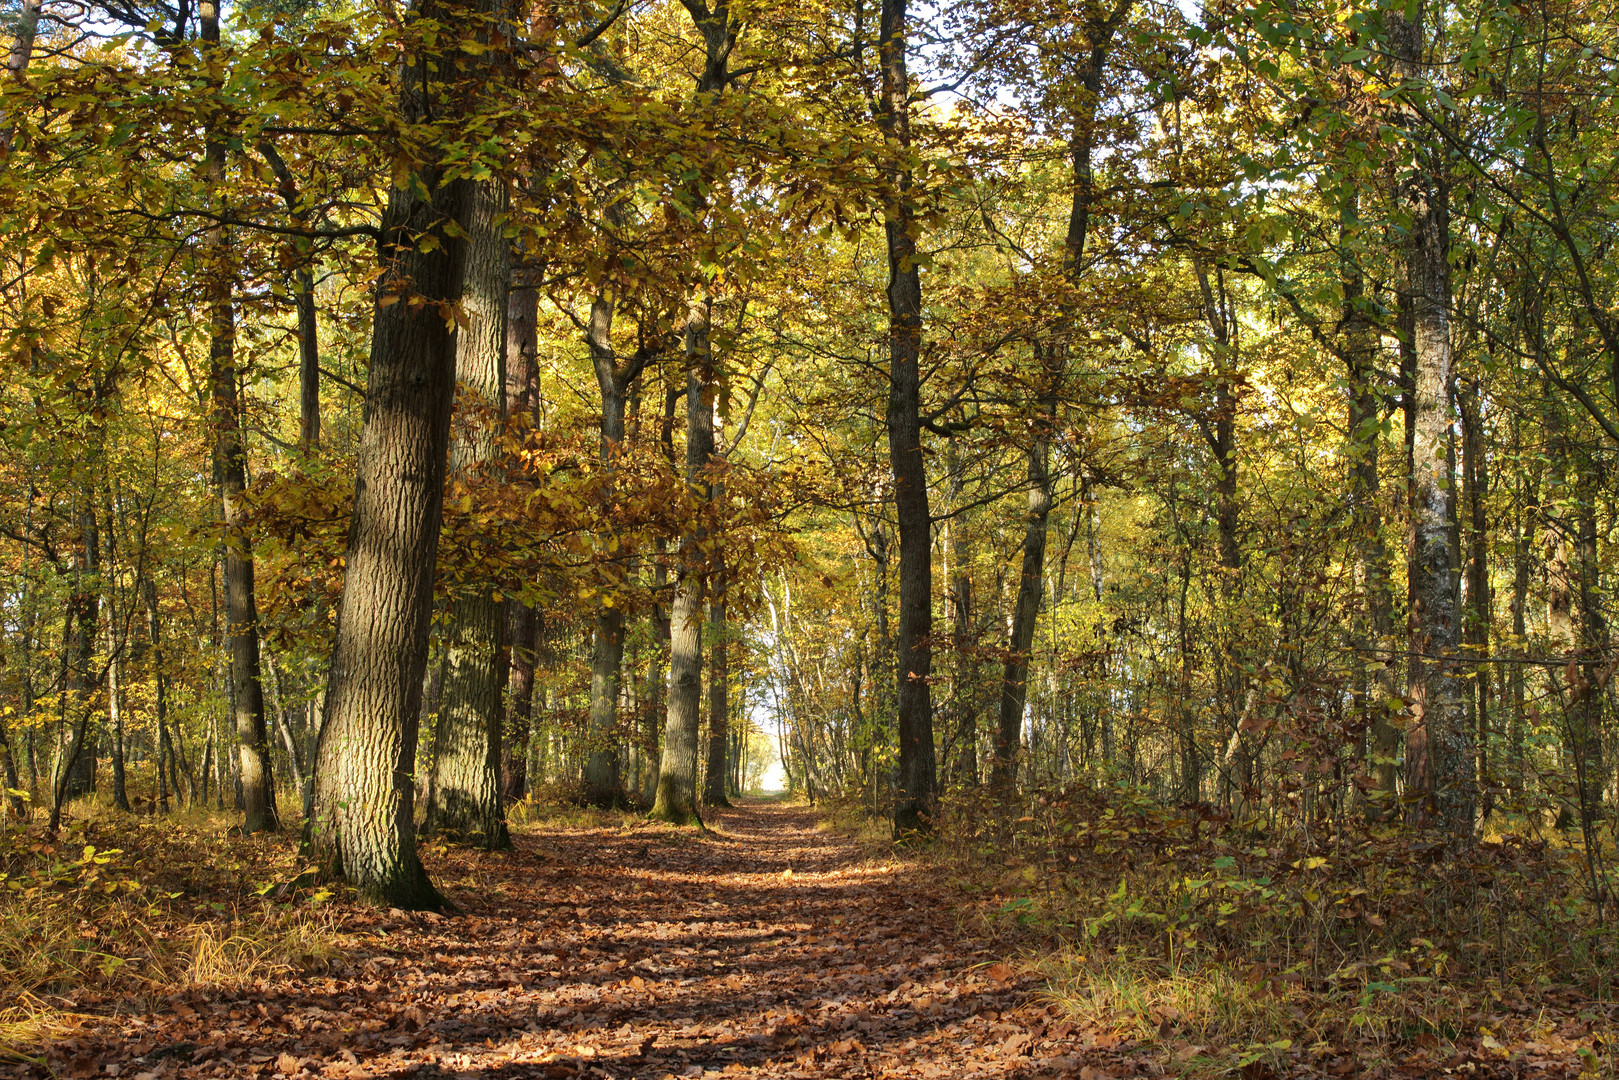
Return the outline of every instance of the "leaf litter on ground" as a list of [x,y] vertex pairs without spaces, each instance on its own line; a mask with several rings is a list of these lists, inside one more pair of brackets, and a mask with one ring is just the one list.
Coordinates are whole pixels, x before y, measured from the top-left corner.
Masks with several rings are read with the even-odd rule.
[[[370,909],[332,899],[321,908],[342,947],[311,966],[269,968],[245,978],[134,996],[81,992],[70,998],[82,1015],[56,1038],[0,1062],[0,1077],[198,1078],[228,1076],[514,1080],[519,1077],[891,1078],[898,1080],[987,1077],[1110,1080],[1195,1072],[1198,1046],[1148,1046],[1069,1015],[1047,995],[1036,965],[1007,959],[1006,943],[968,931],[959,896],[922,861],[873,854],[819,824],[814,810],[765,803],[715,813],[702,837],[645,822],[521,827],[511,853],[489,854],[435,844],[428,851],[430,869],[459,909],[451,915]],[[1367,1075],[1323,1059],[1274,1056],[1242,1066],[1242,1080],[1270,1080],[1286,1075]],[[1579,1063],[1549,1052],[1544,1059],[1467,1063],[1471,1075],[1577,1076]]]

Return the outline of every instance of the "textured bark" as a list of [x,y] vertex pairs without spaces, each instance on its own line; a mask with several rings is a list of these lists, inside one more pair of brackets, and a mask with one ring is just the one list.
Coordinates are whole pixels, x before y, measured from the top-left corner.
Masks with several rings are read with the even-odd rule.
[[897,636],[897,721],[899,750],[894,825],[896,835],[932,829],[937,785],[930,690],[932,611],[931,521],[921,436],[920,405],[920,363],[922,316],[919,256],[913,199],[914,177],[907,160],[911,146],[906,0],[882,0],[878,41],[882,91],[877,115],[889,159],[885,169],[884,222],[889,278],[887,293],[889,312],[889,389],[886,424],[899,542],[899,606]]
[[[380,280],[343,594],[335,637],[319,753],[312,844],[315,857],[347,878],[367,900],[407,908],[436,908],[443,903],[419,862],[413,816],[415,756],[454,390],[455,350],[447,315],[459,299],[465,250],[460,230],[446,230],[446,221],[462,217],[470,198],[468,180],[442,181],[435,162],[422,164],[409,188],[393,187],[384,221],[386,266]],[[465,56],[452,32],[439,38],[443,52],[431,47],[402,73],[400,111],[406,122],[417,123],[428,113],[429,77],[454,82]],[[453,20],[453,12],[430,0],[411,13],[415,17]],[[438,241],[428,251],[415,240],[423,235]]]
[[[617,740],[619,691],[624,649],[623,612],[616,604],[597,609],[591,659],[591,676],[584,789],[585,802],[598,806],[615,806],[623,801]],[[624,438],[626,380],[617,365],[612,343],[613,300],[601,295],[592,304],[587,341],[602,398],[602,416],[600,430],[600,456],[604,467],[611,470]]]
[[722,593],[710,602],[710,631],[709,728],[704,803],[709,806],[724,807],[731,805],[727,796],[727,772],[729,741],[729,687],[727,606]]
[[501,780],[504,798],[508,803],[524,799],[528,791],[527,758],[527,743],[533,710],[536,635],[539,621],[534,609],[516,600],[508,600],[506,607],[506,635],[509,671],[505,723],[502,742]]
[[[679,823],[699,822],[696,785],[699,756],[705,568],[701,565],[704,536],[700,530],[683,536],[670,622],[670,652],[667,717],[656,795],[651,813],[652,818]],[[713,377],[713,360],[709,340],[710,300],[706,295],[693,298],[688,309],[685,349],[688,372],[686,395],[687,410],[686,481],[696,498],[707,497],[705,475],[714,446],[712,398],[707,391]]]
[[[1451,369],[1449,318],[1451,299],[1450,271],[1447,259],[1449,221],[1442,153],[1409,108],[1404,108],[1421,165],[1402,186],[1401,200],[1412,221],[1405,254],[1415,363],[1412,402],[1411,521],[1408,534],[1408,577],[1410,582],[1408,698],[1413,702],[1406,743],[1406,783],[1418,819],[1437,819],[1457,843],[1472,837],[1475,795],[1471,741],[1466,725],[1456,656],[1459,634],[1450,540],[1448,445],[1453,418],[1449,396]],[[1410,23],[1397,13],[1388,16],[1397,76],[1406,80],[1421,79],[1422,19]]]
[[[700,822],[697,804],[702,667],[702,639],[706,567],[702,566],[704,534],[696,529],[682,537],[670,627],[670,652],[667,718],[656,793],[651,817],[681,823]],[[705,500],[709,493],[704,475],[714,451],[713,398],[715,375],[710,335],[713,296],[702,286],[689,301],[685,338],[687,422],[686,480],[694,496]],[[717,0],[711,9],[701,0],[681,0],[704,42],[704,63],[697,87],[697,108],[710,108],[729,84],[728,63],[738,28],[731,23],[729,0]],[[693,209],[699,216],[707,209],[703,195],[693,191]]]
[[[502,753],[502,785],[507,802],[524,799],[529,786],[527,745],[533,713],[534,672],[541,622],[533,608],[516,598],[506,600],[507,642],[510,669]],[[537,373],[536,366],[538,294],[534,288],[513,288],[508,298],[506,334],[506,405],[509,416],[532,417],[537,403]]]
[[[509,666],[504,650],[506,612],[504,600],[497,600],[489,581],[457,583],[444,625],[445,656],[441,704],[434,732],[432,775],[425,822],[427,831],[448,833],[493,850],[510,847],[500,773],[504,693]],[[461,225],[466,233],[462,288],[463,325],[456,335],[456,374],[459,398],[465,405],[505,413],[507,327],[506,320],[511,273],[510,245],[503,231],[509,196],[504,181],[492,180],[476,183]],[[450,470],[469,479],[494,458],[496,445],[495,419],[486,413],[462,427],[450,450]]]

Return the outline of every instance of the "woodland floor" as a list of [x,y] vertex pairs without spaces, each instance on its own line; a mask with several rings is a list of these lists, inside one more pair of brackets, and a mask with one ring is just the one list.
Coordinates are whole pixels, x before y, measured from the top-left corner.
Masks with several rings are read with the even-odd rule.
[[[1084,1080],[1174,1074],[1176,1067],[1078,1029],[1040,996],[1040,982],[1002,961],[1006,946],[972,938],[944,886],[912,863],[875,858],[846,838],[818,828],[815,810],[752,802],[712,816],[708,836],[636,822],[596,827],[528,827],[515,833],[516,851],[500,855],[442,852],[430,865],[459,911],[442,917],[346,908],[340,920],[351,947],[320,971],[265,980],[239,990],[197,989],[171,996],[111,1002],[47,1052],[48,1072],[40,1066],[0,1066],[0,1075],[82,1077],[304,1076],[495,1080],[536,1077],[1077,1078]],[[1275,1078],[1269,1067],[1242,1076]]]

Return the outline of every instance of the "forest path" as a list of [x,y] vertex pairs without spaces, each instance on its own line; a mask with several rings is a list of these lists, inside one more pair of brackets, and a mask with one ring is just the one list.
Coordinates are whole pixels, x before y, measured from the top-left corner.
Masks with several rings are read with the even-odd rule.
[[618,828],[528,828],[515,833],[516,851],[501,855],[451,853],[429,864],[461,911],[448,917],[353,913],[344,922],[361,940],[334,972],[273,981],[244,992],[193,992],[122,1023],[120,1040],[80,1039],[74,1064],[127,1076],[309,1076],[492,1080],[538,1077],[751,1077],[926,1078],[1107,1076],[1082,1062],[1023,982],[959,929],[946,897],[903,862],[870,862],[851,841],[818,829],[813,810],[754,802],[712,816],[709,836],[639,822]]

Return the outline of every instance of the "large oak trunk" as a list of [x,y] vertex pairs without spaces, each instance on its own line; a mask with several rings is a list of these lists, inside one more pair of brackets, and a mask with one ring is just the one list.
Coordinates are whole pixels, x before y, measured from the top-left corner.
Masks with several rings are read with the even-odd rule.
[[[510,847],[500,776],[503,701],[509,666],[504,650],[506,608],[487,580],[451,583],[453,595],[444,625],[445,654],[441,704],[434,732],[432,776],[425,825],[428,830],[446,832],[491,849]],[[491,180],[476,184],[463,225],[466,233],[462,296],[463,325],[456,339],[456,379],[461,400],[475,414],[462,427],[451,449],[450,470],[470,480],[495,457],[495,428],[504,412],[506,321],[511,271],[510,246],[503,229],[509,199],[504,182]]]
[[[346,573],[333,650],[319,752],[311,847],[317,859],[352,883],[367,900],[407,908],[437,908],[443,902],[418,859],[414,822],[414,772],[454,387],[455,361],[452,313],[460,298],[464,256],[463,231],[445,226],[463,217],[469,203],[470,181],[443,179],[435,159],[420,163],[409,186],[392,188],[385,220],[385,270],[379,282],[354,507],[346,558]],[[424,56],[402,73],[401,112],[411,123],[421,119],[440,89],[436,79],[453,83],[463,56],[452,33],[440,39],[449,51]],[[413,16],[453,20],[453,11],[429,0]]]

